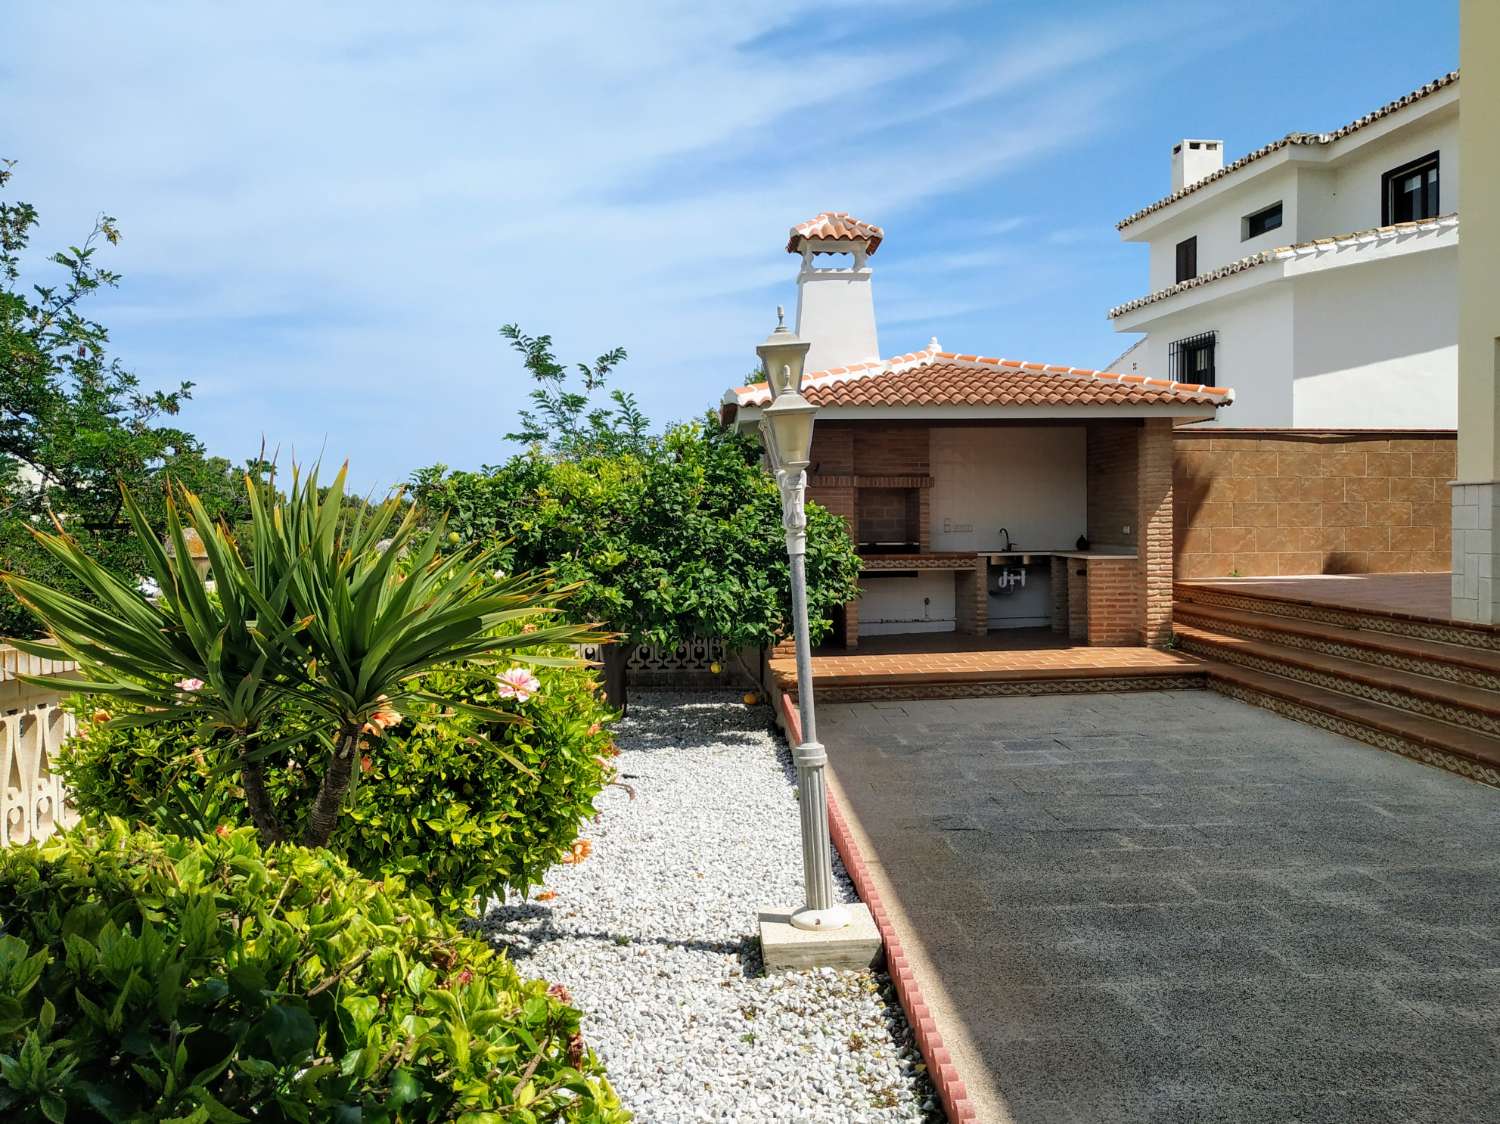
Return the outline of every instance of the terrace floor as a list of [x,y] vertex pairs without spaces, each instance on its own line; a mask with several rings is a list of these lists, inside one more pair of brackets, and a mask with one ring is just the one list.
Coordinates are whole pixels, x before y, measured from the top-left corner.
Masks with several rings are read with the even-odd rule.
[[1206,691],[821,705],[819,726],[841,802],[982,1120],[996,1124],[1295,1121],[1323,1124],[1500,1120],[1500,792]]

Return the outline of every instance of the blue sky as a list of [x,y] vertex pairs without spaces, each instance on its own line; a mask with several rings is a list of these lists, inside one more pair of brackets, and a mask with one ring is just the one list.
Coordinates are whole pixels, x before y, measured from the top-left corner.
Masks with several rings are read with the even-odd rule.
[[1144,248],[1120,243],[1113,222],[1168,190],[1170,143],[1184,136],[1224,137],[1230,160],[1288,131],[1331,129],[1451,69],[1458,61],[1456,0],[1428,4],[1415,21],[1408,2],[924,3],[623,3],[91,4],[12,0],[0,73],[0,155],[20,161],[10,192],[42,210],[41,249],[77,240],[100,210],[117,216],[125,238],[106,258],[126,281],[96,306],[125,362],[148,384],[198,383],[183,421],[216,451],[240,459],[267,442],[303,456],[349,457],[361,485],[382,487],[433,461],[467,468],[504,458],[503,435],[531,384],[497,332],[508,320],[554,336],[565,361],[624,345],[632,356],[616,378],[658,423],[700,413],[749,370],[778,303],[794,304],[795,259],[783,253],[787,227],[828,208],[884,225],[887,239],[873,261],[882,351],[905,353],[936,335],[948,349],[1083,366],[1103,365],[1128,342],[1110,331],[1106,308],[1145,290]]

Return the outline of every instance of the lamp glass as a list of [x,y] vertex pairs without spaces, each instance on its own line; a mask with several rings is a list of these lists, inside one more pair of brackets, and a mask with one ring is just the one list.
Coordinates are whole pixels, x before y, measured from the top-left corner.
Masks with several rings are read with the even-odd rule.
[[818,409],[792,388],[779,396],[762,412],[763,423],[770,431],[774,448],[773,459],[777,467],[796,472],[809,465],[814,421]]
[[779,395],[789,389],[800,390],[806,356],[811,342],[800,339],[783,326],[778,326],[764,342],[756,348],[765,375],[774,395]]

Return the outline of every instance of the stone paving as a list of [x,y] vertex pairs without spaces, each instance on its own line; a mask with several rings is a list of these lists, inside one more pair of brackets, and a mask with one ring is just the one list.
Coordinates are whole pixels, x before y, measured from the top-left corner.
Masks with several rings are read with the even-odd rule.
[[1038,1124],[1120,1121],[1349,1122],[1500,1121],[1500,792],[1210,693],[1187,692],[820,705],[819,727],[846,810],[857,825],[948,1042],[985,1120]]

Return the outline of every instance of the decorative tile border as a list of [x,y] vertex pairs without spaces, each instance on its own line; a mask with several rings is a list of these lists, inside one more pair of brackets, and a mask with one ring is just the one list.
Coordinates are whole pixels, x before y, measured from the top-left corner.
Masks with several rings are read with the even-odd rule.
[[1175,596],[1180,604],[1194,603],[1357,629],[1362,629],[1492,651],[1500,650],[1500,630],[1466,626],[1460,623],[1380,613],[1376,611],[1349,609],[1263,595],[1233,593],[1199,587],[1185,590],[1179,587]]
[[931,682],[918,675],[906,683],[859,686],[830,686],[817,689],[818,698],[832,702],[849,702],[1032,696],[1037,695],[1111,693],[1130,691],[1198,689],[1204,687],[1207,675],[1206,671],[1175,675],[1117,675],[1073,678],[960,682]]
[[1177,622],[1205,630],[1267,643],[1275,643],[1448,681],[1482,689],[1500,691],[1500,675],[1466,665],[1311,635],[1263,627],[1251,622],[1226,620],[1195,613],[1193,602],[1180,602],[1174,611]]
[[1271,675],[1331,690],[1414,714],[1492,735],[1500,734],[1500,718],[1475,708],[1431,698],[1421,694],[1371,684],[1341,675],[1279,659],[1247,653],[1180,634],[1179,643],[1183,650],[1203,658],[1223,661]]
[[[887,969],[950,1124],[978,1124],[978,1117],[966,1087],[946,1047],[902,943],[836,797],[830,787],[827,797],[830,835],[861,900],[869,907],[883,941]],[[780,702],[789,742],[800,741],[800,722],[794,694],[783,693]]]
[[1353,721],[1343,717],[1278,696],[1211,677],[1210,688],[1229,697],[1276,712],[1285,717],[1330,731],[1456,774],[1485,785],[1500,787],[1500,769]]

